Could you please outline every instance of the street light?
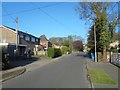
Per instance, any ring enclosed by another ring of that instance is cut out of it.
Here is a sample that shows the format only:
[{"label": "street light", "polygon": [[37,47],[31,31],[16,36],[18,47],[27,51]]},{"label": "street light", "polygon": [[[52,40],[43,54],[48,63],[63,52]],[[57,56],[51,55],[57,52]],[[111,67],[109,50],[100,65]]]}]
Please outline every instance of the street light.
[{"label": "street light", "polygon": [[[95,23],[95,18],[94,20],[94,40],[95,44],[94,42],[95,46],[95,62],[97,62],[97,56],[96,43],[96,36]],[[87,18],[87,20],[92,20],[89,18]]]},{"label": "street light", "polygon": [[18,49],[18,16],[16,19],[16,53]]},{"label": "street light", "polygon": [[95,62],[97,62],[97,56],[96,43],[96,33],[95,26],[95,22],[94,24],[94,36],[95,48]]}]

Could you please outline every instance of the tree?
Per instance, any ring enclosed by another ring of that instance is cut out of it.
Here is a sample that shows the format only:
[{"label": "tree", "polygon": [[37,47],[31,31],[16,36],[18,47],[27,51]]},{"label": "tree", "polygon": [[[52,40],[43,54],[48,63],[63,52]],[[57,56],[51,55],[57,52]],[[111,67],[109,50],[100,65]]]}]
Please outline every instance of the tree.
[{"label": "tree", "polygon": [[64,40],[63,39],[65,38],[59,37],[53,37],[49,39],[51,43],[55,44],[60,46],[63,45]]},{"label": "tree", "polygon": [[61,49],[62,54],[67,54],[68,51],[68,47],[66,46],[62,46]]},{"label": "tree", "polygon": [[74,41],[73,44],[73,49],[76,51],[83,51],[83,44],[81,40],[76,40],[78,41]]},{"label": "tree", "polygon": [[114,42],[118,40],[120,39],[118,39],[119,37],[119,33],[117,32],[113,32],[113,37],[111,38],[112,42]]},{"label": "tree", "polygon": [[63,46],[65,46],[69,47],[69,41],[67,40],[63,42]]},{"label": "tree", "polygon": [[[77,8],[76,9],[79,13],[81,19],[88,19],[88,18],[94,21],[95,25],[95,30],[99,32],[96,33],[100,33],[98,35],[100,36],[96,39],[99,41],[97,41],[99,45],[99,47],[102,51],[103,56],[103,60],[105,63],[107,59],[106,56],[106,49],[108,48],[110,41],[111,36],[110,35],[110,31],[108,27],[109,23],[109,22],[107,21],[111,19],[108,17],[109,14],[108,12],[107,14],[107,10],[109,10],[112,5],[113,7],[114,3],[97,2],[86,2],[88,3],[81,2]],[[116,21],[116,23],[118,19],[117,17]],[[108,18],[109,18],[110,19],[106,19]]]},{"label": "tree", "polygon": [[72,45],[73,39],[71,35],[68,36],[69,46],[69,51],[71,54],[72,50]]},{"label": "tree", "polygon": [[83,41],[83,38],[81,36],[73,35],[72,37],[73,41],[75,41],[79,40]]},{"label": "tree", "polygon": [[[90,29],[90,31],[88,33],[87,44],[88,48],[94,48],[95,44],[94,43],[94,30],[93,25]],[[96,34],[96,36],[97,36],[97,35]]]}]

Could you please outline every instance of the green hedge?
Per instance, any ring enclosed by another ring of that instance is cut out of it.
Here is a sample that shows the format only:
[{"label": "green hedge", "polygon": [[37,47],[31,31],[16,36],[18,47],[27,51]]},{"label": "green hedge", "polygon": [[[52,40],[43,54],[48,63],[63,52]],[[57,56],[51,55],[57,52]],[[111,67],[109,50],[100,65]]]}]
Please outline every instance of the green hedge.
[{"label": "green hedge", "polygon": [[97,54],[98,62],[102,61],[102,52],[97,52]]},{"label": "green hedge", "polygon": [[62,54],[67,54],[68,51],[69,53],[69,48],[66,46],[62,46],[61,50]]},{"label": "green hedge", "polygon": [[113,48],[114,49],[110,49],[110,52],[117,53],[118,53],[118,50]]},{"label": "green hedge", "polygon": [[61,50],[56,48],[48,48],[48,53],[47,51],[48,57],[50,57],[54,58],[62,55]]}]

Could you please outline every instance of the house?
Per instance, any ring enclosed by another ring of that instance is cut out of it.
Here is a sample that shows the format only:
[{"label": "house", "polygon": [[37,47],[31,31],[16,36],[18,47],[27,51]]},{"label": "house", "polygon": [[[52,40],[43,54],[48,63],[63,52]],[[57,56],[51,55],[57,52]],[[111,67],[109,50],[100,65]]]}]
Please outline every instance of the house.
[{"label": "house", "polygon": [[47,39],[45,35],[41,35],[39,39],[40,41],[39,40],[39,45],[36,46],[36,51],[38,51],[34,54],[42,55],[46,55],[47,54],[47,50],[49,47],[53,47],[52,46],[51,42]]},{"label": "house", "polygon": [[117,40],[118,41],[113,42],[110,44],[110,48],[115,48],[119,49],[119,41]]},{"label": "house", "polygon": [[35,51],[35,46],[38,45],[40,40],[39,39],[39,38],[32,35],[18,30],[18,33],[16,33],[16,30],[7,26],[0,26],[0,46],[5,47],[3,48],[8,48],[6,49],[8,53],[9,53],[12,58],[15,54],[16,48],[18,51],[18,55],[23,55],[26,51],[31,50],[31,51]]},{"label": "house", "polygon": [[62,46],[55,45],[57,44],[52,44],[52,47],[55,48],[60,48]]},{"label": "house", "polygon": [[40,46],[41,44],[44,48],[45,49],[49,49],[47,48],[52,47],[52,43],[47,39],[45,35],[41,35],[40,38]]}]

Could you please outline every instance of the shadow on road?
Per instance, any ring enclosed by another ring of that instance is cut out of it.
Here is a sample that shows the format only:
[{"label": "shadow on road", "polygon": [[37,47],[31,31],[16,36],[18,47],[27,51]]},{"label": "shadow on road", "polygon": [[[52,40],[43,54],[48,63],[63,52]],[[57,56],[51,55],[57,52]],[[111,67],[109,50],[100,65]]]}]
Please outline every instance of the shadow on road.
[{"label": "shadow on road", "polygon": [[42,60],[41,59],[36,57],[33,57],[29,59],[11,59],[9,63],[9,65],[5,70],[11,69],[16,67],[23,66],[30,64],[38,60]]}]

